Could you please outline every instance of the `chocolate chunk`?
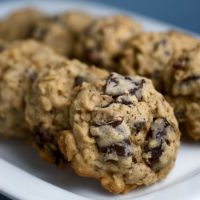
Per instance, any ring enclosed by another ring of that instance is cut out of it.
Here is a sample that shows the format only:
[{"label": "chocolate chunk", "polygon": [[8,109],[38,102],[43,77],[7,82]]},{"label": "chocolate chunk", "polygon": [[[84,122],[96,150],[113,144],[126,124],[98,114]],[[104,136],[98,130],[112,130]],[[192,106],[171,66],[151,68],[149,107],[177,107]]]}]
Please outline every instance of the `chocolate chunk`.
[{"label": "chocolate chunk", "polygon": [[77,76],[75,79],[74,86],[78,86],[82,84],[84,82],[88,82],[87,78],[83,76]]},{"label": "chocolate chunk", "polygon": [[50,131],[46,130],[44,130],[41,126],[34,128],[34,132],[33,139],[36,146],[43,151],[49,151],[46,153],[49,153],[54,159],[54,163],[57,165],[62,162],[64,162],[64,160],[63,155],[62,155],[56,142],[55,141],[54,133]]},{"label": "chocolate chunk", "polygon": [[[144,147],[144,152],[150,155],[150,156],[147,160],[146,158],[147,165],[148,163],[151,167],[152,166],[158,162],[163,152],[162,146],[166,139],[165,139],[167,132],[167,127],[170,126],[169,122],[164,118],[156,118],[158,119],[154,119],[153,123],[151,127],[151,128],[147,134],[146,138],[147,142],[145,146]],[[157,141],[158,146],[152,147],[154,148],[149,147],[149,142],[151,142],[153,140]]]},{"label": "chocolate chunk", "polygon": [[146,127],[146,125],[145,121],[139,121],[134,123],[132,128],[134,133],[138,134],[142,129]]},{"label": "chocolate chunk", "polygon": [[98,147],[100,152],[106,154],[116,154],[118,156],[127,157],[132,155],[133,153],[130,140],[128,139],[124,139],[124,140],[120,142],[114,143],[109,146],[102,147]]},{"label": "chocolate chunk", "polygon": [[156,120],[155,118],[151,128],[148,133],[147,135],[147,139],[152,138],[159,139],[163,139],[164,136],[166,136],[166,128],[171,125],[169,123],[165,118],[157,118]]},{"label": "chocolate chunk", "polygon": [[196,81],[200,80],[200,75],[191,75],[193,76],[189,76],[181,81],[181,84],[188,84],[186,83]]},{"label": "chocolate chunk", "polygon": [[102,107],[102,108],[106,108],[115,103],[126,105],[128,106],[133,105],[133,103],[130,97],[131,96],[126,95],[122,95],[124,96],[114,97],[112,98],[114,99],[107,104],[103,106]]},{"label": "chocolate chunk", "polygon": [[126,105],[132,105],[133,103],[130,97],[131,96],[125,95],[121,96],[120,96],[115,99],[115,102],[118,103]]},{"label": "chocolate chunk", "polygon": [[182,57],[184,58],[180,58],[177,62],[173,63],[172,68],[173,66],[173,69],[177,70],[181,70],[185,68],[186,64],[189,62],[189,58],[187,57]]},{"label": "chocolate chunk", "polygon": [[139,101],[143,100],[142,99],[142,95],[141,90],[143,87],[144,82],[145,84],[145,80],[137,77],[125,76],[120,75],[116,73],[110,73],[112,74],[108,77],[105,89],[105,93],[114,97],[115,98],[120,96],[129,94],[133,96],[134,94],[138,100]]},{"label": "chocolate chunk", "polygon": [[158,161],[161,156],[163,152],[162,147],[162,143],[161,141],[160,145],[154,148],[151,148],[151,149],[146,146],[145,145],[144,151],[145,153],[149,153],[150,151],[151,156],[152,157],[148,158],[148,162],[151,166],[157,162],[158,162]]},{"label": "chocolate chunk", "polygon": [[183,106],[183,108],[179,108],[178,106],[176,107],[175,107],[174,111],[175,115],[178,120],[179,123],[187,121],[186,120],[186,110]]}]

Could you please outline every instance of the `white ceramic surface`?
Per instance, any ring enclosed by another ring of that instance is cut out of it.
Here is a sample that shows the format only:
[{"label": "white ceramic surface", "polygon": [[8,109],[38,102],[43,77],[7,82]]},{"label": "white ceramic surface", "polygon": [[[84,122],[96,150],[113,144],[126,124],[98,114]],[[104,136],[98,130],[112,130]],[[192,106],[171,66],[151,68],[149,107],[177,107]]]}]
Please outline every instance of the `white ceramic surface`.
[{"label": "white ceramic surface", "polygon": [[[163,181],[152,186],[133,191],[126,195],[113,195],[103,190],[97,181],[90,179],[76,176],[70,168],[64,170],[60,170],[53,166],[39,159],[36,152],[29,145],[17,140],[9,140],[0,138],[0,192],[15,199],[34,200],[57,200],[78,200],[91,199],[100,200],[107,199],[124,200],[128,199],[141,200],[180,200],[195,200],[200,199],[200,144],[192,142],[186,139],[183,139],[175,167],[167,178]],[[108,15],[120,12],[132,16],[143,24],[146,30],[151,30],[158,31],[168,29],[172,27],[163,23],[130,13],[110,7],[92,3],[92,2],[67,0],[68,1],[46,1],[22,2],[24,1],[9,3],[0,3],[0,17],[7,15],[11,10],[29,5],[33,5],[48,12],[53,13],[69,9],[81,10],[85,10],[97,15]]]}]

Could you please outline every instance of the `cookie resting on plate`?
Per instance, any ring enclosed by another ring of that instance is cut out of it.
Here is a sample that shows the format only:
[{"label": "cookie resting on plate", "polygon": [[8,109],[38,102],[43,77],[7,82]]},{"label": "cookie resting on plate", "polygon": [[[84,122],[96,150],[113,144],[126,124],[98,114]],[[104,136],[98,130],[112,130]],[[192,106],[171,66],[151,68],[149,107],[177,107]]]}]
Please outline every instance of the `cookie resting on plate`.
[{"label": "cookie resting on plate", "polygon": [[180,134],[176,120],[171,107],[166,101],[163,96],[154,89],[151,81],[145,78],[137,76],[122,76],[113,72],[108,78],[92,83],[84,83],[79,87],[70,109],[70,122],[72,130],[67,130],[62,132],[59,138],[59,145],[62,152],[71,163],[72,167],[79,176],[92,177],[98,179],[104,188],[113,193],[125,193],[135,188],[146,185],[152,184],[164,178],[170,171],[174,165],[180,140]]},{"label": "cookie resting on plate", "polygon": [[172,31],[167,32],[145,32],[132,39],[128,42],[126,47],[120,60],[120,64],[125,71],[126,69],[126,74],[134,74],[134,73],[150,78],[153,82],[154,86],[160,91],[164,90],[163,89],[163,83],[161,75],[166,66],[168,66],[171,60],[178,57],[183,51],[194,48],[199,42],[193,37],[180,32]]},{"label": "cookie resting on plate", "polygon": [[45,65],[52,59],[56,60],[61,59],[60,56],[54,55],[52,50],[36,42],[32,41],[25,41],[23,42],[17,42],[8,45],[6,49],[0,54],[0,128],[1,126],[0,133],[5,136],[22,137],[29,137],[30,133],[24,119],[25,99],[25,94],[29,91],[29,87],[34,79],[41,68],[45,68]]},{"label": "cookie resting on plate", "polygon": [[169,67],[165,69],[163,73],[163,77],[165,84],[165,91],[167,95],[171,98],[172,105],[174,106],[175,113],[179,122],[187,129],[186,131],[192,138],[196,140],[200,140],[200,112],[200,46],[198,46],[192,50],[184,52],[179,58],[174,60]]},{"label": "cookie resting on plate", "polygon": [[90,67],[75,60],[71,61],[66,60],[62,62],[58,62],[48,68],[43,68],[38,76],[35,80],[33,84],[31,89],[26,98],[26,109],[25,114],[27,122],[34,135],[34,143],[38,150],[40,155],[43,159],[47,160],[52,163],[58,164],[62,164],[64,160],[58,148],[57,141],[60,131],[70,128],[69,121],[69,107],[70,105],[77,86],[83,82],[87,81],[91,82],[100,79],[102,79],[108,76],[108,72],[94,67]]}]

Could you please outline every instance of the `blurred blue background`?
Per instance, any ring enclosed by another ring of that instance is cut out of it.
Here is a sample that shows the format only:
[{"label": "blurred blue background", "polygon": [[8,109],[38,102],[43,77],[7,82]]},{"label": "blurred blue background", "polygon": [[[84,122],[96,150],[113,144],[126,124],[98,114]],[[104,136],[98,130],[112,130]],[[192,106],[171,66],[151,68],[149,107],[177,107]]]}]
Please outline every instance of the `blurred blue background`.
[{"label": "blurred blue background", "polygon": [[186,29],[193,31],[197,33],[200,33],[200,0],[94,0],[94,1],[108,4],[120,7],[130,11],[132,11],[152,17],[156,19],[162,20]]},{"label": "blurred blue background", "polygon": [[[164,21],[188,30],[193,31],[197,33],[200,33],[200,0],[165,0],[167,1],[161,0],[92,0],[94,1],[118,7],[141,14],[157,19]],[[9,200],[1,195],[0,195],[0,200]],[[0,2],[4,1],[8,2],[8,0],[0,0]],[[0,11],[1,9],[1,4],[0,6]]]}]

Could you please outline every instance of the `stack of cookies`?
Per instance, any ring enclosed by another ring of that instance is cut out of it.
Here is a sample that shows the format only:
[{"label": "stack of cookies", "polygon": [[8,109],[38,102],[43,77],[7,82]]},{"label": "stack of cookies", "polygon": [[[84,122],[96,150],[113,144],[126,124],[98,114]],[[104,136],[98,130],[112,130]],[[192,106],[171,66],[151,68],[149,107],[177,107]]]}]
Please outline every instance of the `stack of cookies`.
[{"label": "stack of cookies", "polygon": [[176,31],[160,32],[145,32],[140,24],[125,16],[117,16],[95,17],[83,12],[73,11],[59,14],[55,16],[49,16],[39,11],[31,9],[26,9],[15,12],[0,22],[0,134],[5,136],[23,138],[28,139],[37,150],[41,158],[62,167],[69,164],[79,176],[90,177],[99,180],[104,188],[115,194],[124,193],[139,187],[153,184],[166,177],[173,167],[175,162],[180,142],[179,124],[194,140],[200,140],[200,132],[198,128],[200,124],[200,96],[199,92],[200,84],[200,50],[199,41],[191,36]]}]

